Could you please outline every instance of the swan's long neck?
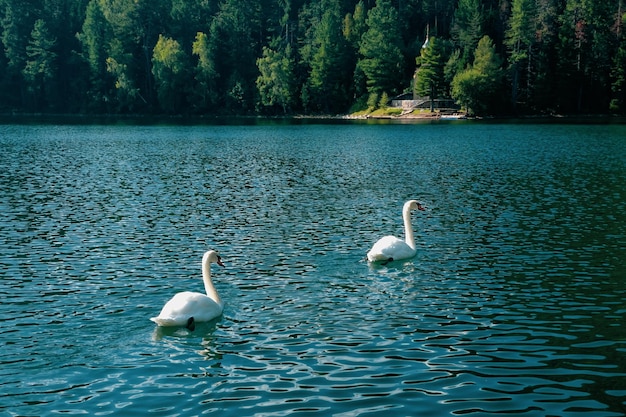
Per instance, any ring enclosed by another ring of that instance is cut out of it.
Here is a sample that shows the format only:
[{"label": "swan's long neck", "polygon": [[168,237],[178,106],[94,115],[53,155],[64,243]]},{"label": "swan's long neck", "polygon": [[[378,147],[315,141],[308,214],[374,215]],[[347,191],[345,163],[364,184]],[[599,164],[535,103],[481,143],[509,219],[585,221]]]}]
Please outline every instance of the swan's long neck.
[{"label": "swan's long neck", "polygon": [[213,300],[220,305],[222,305],[222,301],[219,296],[213,284],[211,276],[211,272],[210,263],[207,259],[203,259],[202,268],[203,280],[207,296]]},{"label": "swan's long neck", "polygon": [[415,249],[415,244],[413,227],[411,221],[411,211],[408,206],[403,208],[403,217],[405,233],[405,241],[407,245],[413,249]]}]

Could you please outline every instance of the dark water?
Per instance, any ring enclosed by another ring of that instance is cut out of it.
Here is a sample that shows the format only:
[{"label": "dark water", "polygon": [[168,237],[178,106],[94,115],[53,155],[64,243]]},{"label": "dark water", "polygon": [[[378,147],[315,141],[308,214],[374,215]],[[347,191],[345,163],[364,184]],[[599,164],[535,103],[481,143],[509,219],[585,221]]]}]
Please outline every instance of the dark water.
[{"label": "dark water", "polygon": [[[588,126],[456,123],[408,125],[121,126],[0,126],[0,415],[130,415],[187,416],[210,414],[229,416],[337,415],[448,416],[623,416],[626,402],[626,125]],[[227,268],[214,270],[215,283],[226,304],[223,318],[193,330],[159,330],[149,320],[177,290],[202,291],[200,259],[207,248],[219,249]],[[372,242],[386,234],[402,235],[401,206],[409,198],[419,198],[429,209],[414,216],[419,254],[409,261],[371,268],[363,259]]]}]

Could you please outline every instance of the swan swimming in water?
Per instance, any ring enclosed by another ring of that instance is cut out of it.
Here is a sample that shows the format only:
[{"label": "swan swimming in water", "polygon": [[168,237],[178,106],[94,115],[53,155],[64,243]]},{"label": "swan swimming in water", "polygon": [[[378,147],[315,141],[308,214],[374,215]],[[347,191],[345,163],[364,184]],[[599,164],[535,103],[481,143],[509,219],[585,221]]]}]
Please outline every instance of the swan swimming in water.
[{"label": "swan swimming in water", "polygon": [[411,222],[411,210],[425,210],[421,203],[415,200],[409,200],[404,204],[402,213],[403,217],[405,233],[405,241],[393,236],[387,236],[383,237],[376,242],[367,254],[367,258],[369,262],[382,262],[386,263],[391,261],[411,258],[415,256],[416,251],[413,228]]},{"label": "swan swimming in water", "polygon": [[202,261],[202,272],[206,295],[200,293],[187,291],[178,293],[171,298],[164,306],[158,316],[149,319],[161,326],[167,327],[172,326],[185,326],[190,330],[194,330],[196,322],[207,322],[221,315],[223,310],[223,303],[218,294],[212,282],[210,264],[215,263],[220,266],[224,267],[220,257],[216,251],[210,250],[204,254]]}]

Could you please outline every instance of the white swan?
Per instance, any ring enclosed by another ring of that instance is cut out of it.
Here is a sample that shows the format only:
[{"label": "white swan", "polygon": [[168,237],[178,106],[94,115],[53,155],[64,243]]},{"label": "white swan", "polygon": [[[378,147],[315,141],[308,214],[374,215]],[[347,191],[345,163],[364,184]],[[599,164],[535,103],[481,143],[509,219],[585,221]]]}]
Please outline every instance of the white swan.
[{"label": "white swan", "polygon": [[387,262],[397,260],[412,258],[416,253],[413,229],[411,222],[411,210],[426,210],[417,200],[409,200],[404,204],[402,213],[403,217],[405,233],[405,241],[393,236],[386,236],[378,240],[373,246],[367,254],[367,258],[369,262]]},{"label": "white swan", "polygon": [[200,293],[187,291],[178,293],[171,298],[164,306],[158,316],[149,319],[161,326],[185,326],[191,330],[195,329],[195,322],[207,322],[221,315],[223,310],[223,303],[218,294],[212,282],[210,264],[214,262],[223,267],[224,266],[218,253],[212,250],[208,250],[204,255],[202,261],[202,272],[206,295]]}]

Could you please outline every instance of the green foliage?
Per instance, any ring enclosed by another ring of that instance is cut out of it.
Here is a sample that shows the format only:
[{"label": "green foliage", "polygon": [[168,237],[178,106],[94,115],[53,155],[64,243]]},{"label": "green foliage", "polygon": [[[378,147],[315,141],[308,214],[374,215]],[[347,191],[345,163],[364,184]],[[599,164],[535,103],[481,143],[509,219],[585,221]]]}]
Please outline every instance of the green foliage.
[{"label": "green foliage", "polygon": [[367,107],[369,111],[375,110],[378,106],[380,102],[379,99],[379,94],[375,92],[373,92],[369,94],[367,101]]},{"label": "green foliage", "polygon": [[498,96],[501,91],[503,79],[502,80],[501,61],[495,50],[495,46],[489,37],[485,36],[479,42],[474,54],[475,58],[472,66],[456,75],[452,82],[451,91],[452,97],[470,113],[481,115],[495,110],[494,104],[498,102]]},{"label": "green foliage", "polygon": [[188,78],[188,68],[187,57],[180,45],[176,40],[159,35],[159,38],[153,50],[152,63],[152,72],[155,78],[158,100],[161,108],[168,112],[174,113],[184,111],[185,98],[188,90],[188,86],[186,82]]},{"label": "green foliage", "polygon": [[519,99],[520,88],[520,84],[523,84],[522,93],[523,100],[527,100],[532,93],[533,83],[533,47],[535,43],[537,29],[536,6],[535,0],[512,0],[512,6],[511,17],[509,21],[509,27],[506,33],[505,45],[507,46],[509,53],[509,63],[511,70],[512,87],[511,100],[513,106],[516,106]]},{"label": "green foliage", "polygon": [[[560,77],[560,83],[558,93],[562,98],[561,109],[566,112],[578,112],[585,111],[589,106],[597,108],[607,108],[611,85],[610,78],[611,70],[616,52],[615,35],[611,32],[617,10],[617,4],[590,0],[566,0],[563,12],[559,19],[559,36],[557,48],[558,54],[558,70]],[[620,33],[624,30],[622,26]]]},{"label": "green foliage", "polygon": [[[620,113],[624,113],[626,109],[626,37],[621,37],[619,45],[614,60],[611,74],[614,82],[611,84],[612,97],[609,108],[611,112]],[[622,25],[626,20],[626,13],[621,18]]]},{"label": "green foliage", "polygon": [[436,99],[445,93],[445,87],[444,68],[447,61],[446,53],[442,42],[435,37],[430,37],[427,47],[422,47],[420,56],[417,60],[418,68],[415,78],[414,90],[417,95],[422,97],[429,96]]},{"label": "green foliage", "polygon": [[[446,96],[452,91],[457,99],[478,113],[488,114],[508,107],[517,113],[626,111],[626,48],[624,38],[624,1],[606,2],[591,0],[367,0],[0,0],[0,110],[56,112],[211,113],[287,113],[304,111],[310,113],[341,113],[350,108],[379,107],[383,93],[393,96],[412,87],[420,95]],[[479,41],[485,34],[495,41],[481,56]],[[501,62],[492,61],[494,48],[503,56]],[[430,37],[428,48],[420,49],[428,30]]]},{"label": "green foliage", "polygon": [[532,45],[535,39],[536,33],[536,20],[535,16],[536,10],[536,4],[535,0],[512,0],[511,12],[511,16],[509,20],[509,28],[506,33],[505,45],[510,49],[510,63],[515,64],[529,58],[529,49]]},{"label": "green foliage", "polygon": [[85,19],[82,25],[82,31],[76,35],[82,46],[82,58],[86,61],[89,71],[89,79],[85,82],[90,86],[87,94],[89,107],[95,111],[106,111],[106,98],[109,94],[110,82],[107,72],[106,60],[107,58],[107,43],[112,36],[110,32],[110,27],[105,18],[98,0],[91,0],[88,4],[86,11]]},{"label": "green foliage", "polygon": [[400,32],[398,28],[398,15],[390,0],[376,0],[376,6],[369,11],[366,23],[368,28],[361,38],[359,51],[361,56],[358,62],[358,66],[365,76],[368,93],[380,94],[384,91],[394,93],[400,90],[403,84],[403,58]]},{"label": "green foliage", "polygon": [[217,84],[218,76],[217,70],[214,62],[212,58],[213,55],[209,43],[208,36],[202,32],[197,32],[195,39],[192,45],[192,52],[197,58],[197,63],[195,69],[195,84],[192,95],[192,102],[198,110],[205,111],[211,108],[211,106],[217,104],[218,100]]},{"label": "green foliage", "polygon": [[482,92],[485,82],[485,77],[477,70],[473,68],[468,68],[455,76],[451,86],[451,96],[469,113],[480,113],[482,109]]},{"label": "green foliage", "polygon": [[219,3],[219,8],[212,20],[207,35],[207,46],[208,58],[214,69],[212,81],[216,98],[220,101],[220,108],[231,113],[246,113],[254,107],[256,89],[255,84],[258,73],[256,62],[263,50],[259,46],[259,33],[261,33],[260,18],[260,2],[249,0],[226,0]]},{"label": "green foliage", "polygon": [[462,50],[462,57],[464,64],[471,61],[473,52],[480,39],[485,33],[483,29],[483,23],[484,19],[482,7],[480,0],[459,0],[458,5],[454,14],[453,25],[451,31],[451,36],[458,48]]},{"label": "green foliage", "polygon": [[40,2],[35,0],[4,0],[2,3],[1,23],[2,31],[2,42],[7,60],[7,68],[14,73],[19,73],[23,68],[27,58],[24,52],[29,42],[36,18],[35,16],[42,17]]},{"label": "green foliage", "polygon": [[352,81],[350,77],[348,44],[342,32],[342,21],[340,13],[340,3],[336,0],[326,0],[321,3],[319,20],[315,19],[315,23],[310,32],[312,36],[310,60],[307,62],[310,67],[307,85],[310,96],[305,106],[313,111],[320,111],[326,113],[345,111],[349,104],[346,100]]},{"label": "green foliage", "polygon": [[450,56],[447,61],[444,67],[444,81],[446,85],[451,84],[452,80],[456,74],[464,70],[465,69],[465,65],[461,57],[461,53],[460,49],[456,49]]},{"label": "green foliage", "polygon": [[501,75],[500,68],[503,62],[496,52],[494,43],[488,36],[484,36],[478,43],[474,56],[473,68],[477,69],[490,78],[488,80],[491,85],[495,85],[498,80],[495,79]]},{"label": "green foliage", "polygon": [[111,34],[106,47],[108,56],[105,61],[108,73],[112,76],[114,85],[114,99],[118,112],[143,112],[152,111],[155,104],[156,91],[152,71],[152,52],[158,40],[159,33],[157,29],[164,24],[165,3],[161,1],[155,2],[151,0],[98,0],[101,9]]},{"label": "green foliage", "polygon": [[356,4],[353,14],[347,13],[344,19],[343,30],[344,37],[355,49],[357,49],[362,36],[366,29],[366,25],[367,13],[363,1],[361,0]]},{"label": "green foliage", "polygon": [[128,111],[133,112],[136,110],[135,105],[137,99],[141,97],[139,89],[135,85],[130,73],[128,64],[117,61],[115,58],[109,57],[106,60],[106,64],[107,72],[111,74],[115,80],[115,98],[118,104],[118,109],[121,111]]},{"label": "green foliage", "polygon": [[257,88],[258,88],[262,105],[268,107],[275,106],[279,106],[285,114],[289,112],[294,104],[296,95],[295,93],[294,66],[295,65],[290,45],[284,46],[286,47],[275,50],[268,47],[263,47],[263,56],[257,60],[257,64],[260,74],[256,81]]},{"label": "green foliage", "polygon": [[378,105],[379,108],[384,108],[388,106],[390,100],[388,94],[385,92],[383,92],[380,97],[380,99]]},{"label": "green foliage", "polygon": [[54,78],[56,74],[56,62],[57,54],[53,51],[57,41],[49,32],[45,23],[41,18],[35,22],[31,35],[31,39],[26,48],[27,59],[23,71],[23,75],[32,100],[31,105],[33,110],[41,111],[41,106],[49,102],[51,94],[50,89],[54,84],[51,82]]}]

